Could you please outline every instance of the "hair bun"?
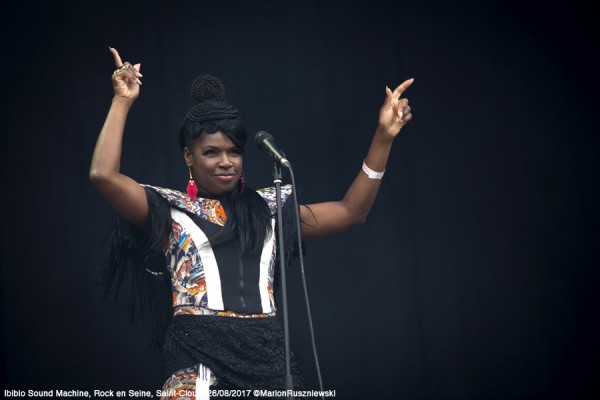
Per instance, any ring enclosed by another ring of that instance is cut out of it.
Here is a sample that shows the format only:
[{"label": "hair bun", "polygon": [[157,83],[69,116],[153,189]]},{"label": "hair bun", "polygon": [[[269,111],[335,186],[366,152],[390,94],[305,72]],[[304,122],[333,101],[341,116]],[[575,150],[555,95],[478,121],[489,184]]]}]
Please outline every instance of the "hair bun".
[{"label": "hair bun", "polygon": [[192,84],[191,91],[191,95],[194,105],[209,100],[223,102],[225,101],[225,87],[220,79],[211,75],[206,74],[197,77]]}]

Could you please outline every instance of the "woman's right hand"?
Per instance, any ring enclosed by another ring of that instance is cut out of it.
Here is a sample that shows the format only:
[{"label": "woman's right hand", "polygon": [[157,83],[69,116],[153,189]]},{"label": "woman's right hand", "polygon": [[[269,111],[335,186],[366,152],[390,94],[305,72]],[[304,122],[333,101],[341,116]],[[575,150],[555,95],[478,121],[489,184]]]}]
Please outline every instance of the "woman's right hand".
[{"label": "woman's right hand", "polygon": [[113,55],[117,69],[112,76],[113,89],[115,97],[119,97],[132,102],[138,97],[141,83],[140,79],[142,75],[140,71],[141,64],[132,65],[128,62],[123,63],[116,49],[109,47],[110,51]]}]

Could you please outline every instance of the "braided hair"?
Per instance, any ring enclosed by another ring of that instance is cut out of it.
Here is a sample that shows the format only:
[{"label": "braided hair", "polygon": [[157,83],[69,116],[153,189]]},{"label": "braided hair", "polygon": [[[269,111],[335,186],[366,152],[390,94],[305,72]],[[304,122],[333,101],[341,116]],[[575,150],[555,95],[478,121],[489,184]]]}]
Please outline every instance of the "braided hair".
[{"label": "braided hair", "polygon": [[[233,142],[240,151],[244,153],[247,135],[235,108],[225,100],[225,88],[220,79],[210,75],[200,75],[192,82],[191,95],[193,105],[184,118],[179,131],[179,144],[182,150],[186,147],[192,147],[192,142],[203,134],[212,134],[220,132]],[[246,186],[242,192],[239,186],[233,191],[220,199],[227,215],[227,219],[223,229],[209,240],[213,247],[232,239],[237,240],[240,253],[259,256],[262,252],[264,242],[272,233],[271,219],[272,215],[263,198],[254,190]]]}]

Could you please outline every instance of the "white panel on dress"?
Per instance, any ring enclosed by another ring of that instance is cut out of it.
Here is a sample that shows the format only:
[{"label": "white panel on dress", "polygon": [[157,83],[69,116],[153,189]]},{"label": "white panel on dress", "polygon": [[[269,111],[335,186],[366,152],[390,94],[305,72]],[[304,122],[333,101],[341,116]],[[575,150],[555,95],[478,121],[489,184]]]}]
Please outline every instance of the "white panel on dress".
[{"label": "white panel on dress", "polygon": [[260,264],[259,287],[261,301],[262,313],[268,313],[273,312],[270,301],[268,289],[269,284],[268,280],[269,274],[269,269],[273,252],[273,248],[275,244],[275,219],[272,219],[271,225],[272,227],[272,234],[265,241],[261,256]]},{"label": "white panel on dress", "polygon": [[219,270],[213,250],[206,235],[186,213],[171,208],[171,215],[174,221],[180,224],[191,237],[198,251],[204,270],[207,293],[207,298],[208,302],[207,307],[214,310],[224,310]]}]

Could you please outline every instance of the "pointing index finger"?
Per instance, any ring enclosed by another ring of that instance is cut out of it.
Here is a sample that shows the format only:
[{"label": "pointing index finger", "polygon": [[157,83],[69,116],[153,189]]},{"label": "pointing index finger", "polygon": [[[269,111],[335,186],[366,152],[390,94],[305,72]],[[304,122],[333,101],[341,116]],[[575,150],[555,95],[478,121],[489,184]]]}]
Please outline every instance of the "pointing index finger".
[{"label": "pointing index finger", "polygon": [[411,86],[414,81],[414,78],[412,78],[405,81],[401,84],[393,91],[393,95],[399,98],[406,89]]},{"label": "pointing index finger", "polygon": [[118,52],[115,48],[109,47],[110,52],[112,53],[115,61],[116,67],[119,68],[123,66],[123,63],[120,57]]}]

